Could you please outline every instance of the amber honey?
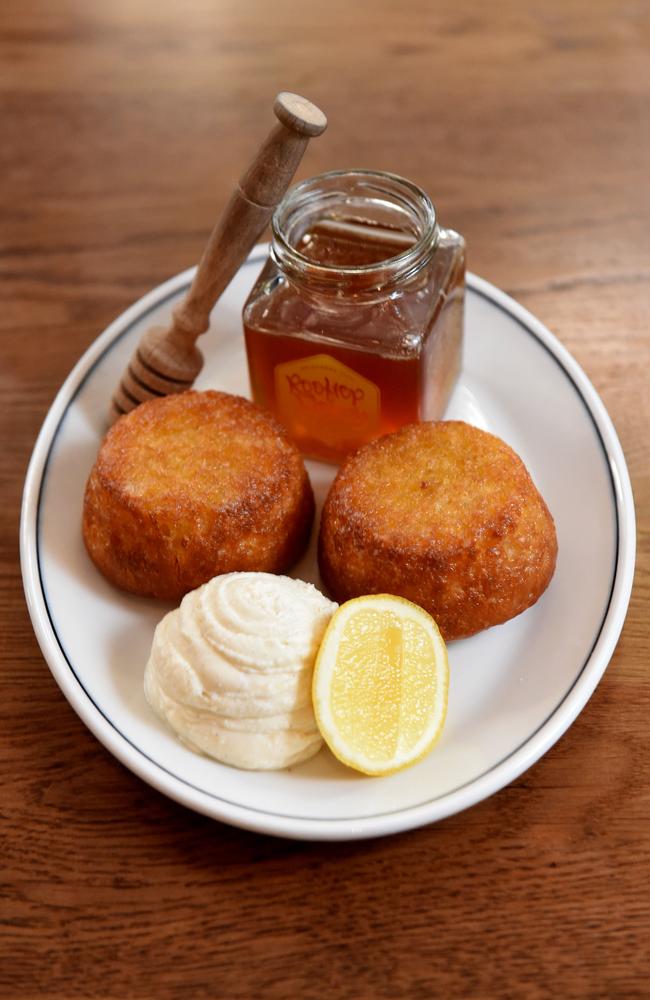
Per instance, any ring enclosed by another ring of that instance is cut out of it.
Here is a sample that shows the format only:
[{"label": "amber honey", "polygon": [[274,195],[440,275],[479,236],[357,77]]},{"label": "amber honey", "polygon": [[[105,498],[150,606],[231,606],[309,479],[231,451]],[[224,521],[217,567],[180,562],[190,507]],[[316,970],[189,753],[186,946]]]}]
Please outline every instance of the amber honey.
[{"label": "amber honey", "polygon": [[[457,234],[438,228],[432,206],[422,192],[398,178],[366,172],[326,175],[297,187],[275,213],[273,250],[244,308],[244,328],[253,400],[275,414],[307,456],[337,462],[362,444],[411,422],[441,417],[461,367],[464,274],[464,243]],[[405,199],[402,184],[415,206]],[[414,193],[425,200],[423,210]]]}]

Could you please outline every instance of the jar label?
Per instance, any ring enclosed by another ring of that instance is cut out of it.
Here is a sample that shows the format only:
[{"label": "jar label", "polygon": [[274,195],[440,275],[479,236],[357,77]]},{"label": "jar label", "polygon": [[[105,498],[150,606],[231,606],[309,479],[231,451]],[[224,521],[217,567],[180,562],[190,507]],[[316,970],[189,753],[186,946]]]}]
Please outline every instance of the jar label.
[{"label": "jar label", "polygon": [[309,438],[334,446],[346,445],[354,447],[375,434],[379,426],[380,408],[380,388],[330,355],[320,354],[276,365],[275,370],[275,383],[276,401],[280,418],[290,431],[302,438]]}]

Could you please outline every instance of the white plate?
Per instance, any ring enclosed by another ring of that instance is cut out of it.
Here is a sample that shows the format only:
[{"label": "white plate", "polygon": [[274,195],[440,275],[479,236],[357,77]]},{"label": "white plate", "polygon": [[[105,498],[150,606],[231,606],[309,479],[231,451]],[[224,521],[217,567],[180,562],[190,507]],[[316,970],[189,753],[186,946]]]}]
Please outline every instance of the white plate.
[{"label": "white plate", "polygon": [[[83,489],[102,434],[109,398],[143,330],[166,319],[191,280],[191,269],[149,293],[114,322],[81,358],[61,389],[45,421],[34,450],[25,485],[21,530],[23,577],[31,617],[41,649],[61,690],[86,725],[120,761],[154,787],[199,812],[244,828],[296,838],[348,839],[382,835],[429,823],[470,806],[508,784],[547,751],[578,715],[602,676],[620,634],[631,591],[635,549],[634,507],[624,456],[605,408],[579,366],[544,326],[511,299],[481,279],[468,276],[465,365],[447,415],[468,420],[501,436],[522,456],[555,517],[559,542],[558,567],[549,589],[536,606],[509,623],[450,645],[451,680],[448,718],[441,742],[429,757],[404,773],[375,780],[343,768],[324,749],[312,760],[287,772],[241,772],[189,752],[151,713],[142,694],[142,678],[154,627],[168,606],[122,594],[105,581],[85,554],[80,532]],[[248,393],[240,315],[242,304],[262,264],[266,248],[257,246],[214,311],[213,328],[201,341],[207,361],[198,386]],[[318,501],[322,500],[335,470],[317,463],[308,463]],[[296,575],[319,583],[312,540],[311,552],[296,569]]]}]

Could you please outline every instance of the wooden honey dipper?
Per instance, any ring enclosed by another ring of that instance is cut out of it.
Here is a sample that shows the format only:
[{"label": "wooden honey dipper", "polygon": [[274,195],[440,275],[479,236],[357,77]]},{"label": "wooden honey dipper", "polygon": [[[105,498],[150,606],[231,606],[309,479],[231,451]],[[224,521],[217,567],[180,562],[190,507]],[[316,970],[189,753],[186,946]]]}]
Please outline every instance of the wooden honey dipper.
[{"label": "wooden honey dipper", "polygon": [[278,120],[242,176],[209,238],[188,293],[173,311],[170,326],[152,327],[143,336],[113,396],[110,414],[111,423],[147,399],[189,389],[203,366],[203,356],[196,346],[196,339],[208,329],[211,310],[265,228],[291,181],[310,139],[322,133],[327,125],[327,119],[321,110],[304,98],[292,93],[282,92],[275,99],[273,109]]}]

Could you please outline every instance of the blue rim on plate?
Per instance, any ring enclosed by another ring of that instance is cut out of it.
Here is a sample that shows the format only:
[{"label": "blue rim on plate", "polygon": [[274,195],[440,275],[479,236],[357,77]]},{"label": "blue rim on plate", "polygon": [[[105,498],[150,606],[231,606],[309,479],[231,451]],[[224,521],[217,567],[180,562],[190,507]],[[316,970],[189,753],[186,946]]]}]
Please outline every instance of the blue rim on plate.
[{"label": "blue rim on plate", "polygon": [[[255,831],[298,838],[335,840],[377,836],[419,826],[452,814],[483,799],[513,780],[544,754],[568,728],[589,699],[608,664],[621,631],[630,596],[634,569],[635,543],[634,504],[624,457],[610,418],[589,380],[568,352],[538,320],[502,292],[472,274],[467,276],[468,289],[516,321],[522,332],[533,338],[553,359],[581,401],[593,425],[609,472],[615,521],[615,554],[609,597],[598,629],[571,686],[548,716],[524,742],[483,773],[450,791],[404,809],[379,812],[354,818],[297,816],[241,805],[199,787],[160,764],[129,739],[93,699],[68,656],[49,607],[41,569],[40,548],[40,514],[50,458],[69,409],[94,370],[123,337],[155,309],[182,293],[191,281],[195,269],[190,269],[150,292],[119,317],[84,354],[63,385],[41,429],[26,476],[21,523],[21,557],[25,593],[36,636],[48,665],[67,699],[91,731],[126,766],[163,793],[204,814]],[[261,264],[267,248],[257,247],[249,257],[248,264]]]}]

